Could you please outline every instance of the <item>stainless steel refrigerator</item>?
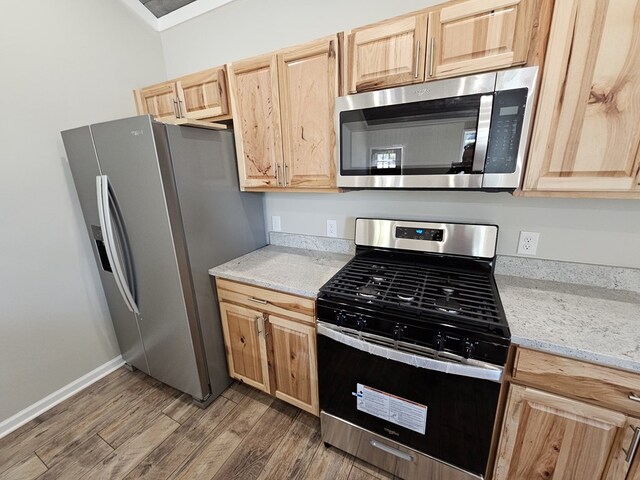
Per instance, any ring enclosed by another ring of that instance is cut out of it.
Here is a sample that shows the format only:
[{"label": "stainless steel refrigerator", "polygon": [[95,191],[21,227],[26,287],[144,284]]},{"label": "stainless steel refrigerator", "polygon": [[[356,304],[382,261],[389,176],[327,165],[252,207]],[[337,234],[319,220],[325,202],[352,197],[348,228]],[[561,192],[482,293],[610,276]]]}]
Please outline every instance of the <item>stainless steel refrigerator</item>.
[{"label": "stainless steel refrigerator", "polygon": [[262,194],[239,192],[233,136],[232,132],[173,126],[155,122],[147,115],[87,126],[62,132],[63,141],[123,358],[128,364],[169,385],[188,394],[203,405],[219,395],[229,384],[218,310],[208,275],[208,269],[265,245],[266,237]]}]

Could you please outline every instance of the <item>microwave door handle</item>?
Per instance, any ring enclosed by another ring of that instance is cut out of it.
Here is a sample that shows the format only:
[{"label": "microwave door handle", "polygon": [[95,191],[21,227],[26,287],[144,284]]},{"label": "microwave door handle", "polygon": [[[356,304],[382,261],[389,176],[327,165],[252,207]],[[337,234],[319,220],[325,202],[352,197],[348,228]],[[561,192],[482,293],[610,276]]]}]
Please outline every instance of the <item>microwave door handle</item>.
[{"label": "microwave door handle", "polygon": [[117,287],[128,309],[134,313],[139,314],[139,310],[134,300],[121,269],[121,265],[114,239],[114,234],[112,226],[110,205],[109,202],[109,181],[106,175],[96,176],[97,193],[98,197],[98,209],[100,225],[102,230],[105,247]]},{"label": "microwave door handle", "polygon": [[493,95],[483,95],[480,99],[480,104],[476,137],[476,141],[472,169],[473,173],[482,173],[484,170],[486,159],[490,126],[492,113],[493,102],[494,98]]}]

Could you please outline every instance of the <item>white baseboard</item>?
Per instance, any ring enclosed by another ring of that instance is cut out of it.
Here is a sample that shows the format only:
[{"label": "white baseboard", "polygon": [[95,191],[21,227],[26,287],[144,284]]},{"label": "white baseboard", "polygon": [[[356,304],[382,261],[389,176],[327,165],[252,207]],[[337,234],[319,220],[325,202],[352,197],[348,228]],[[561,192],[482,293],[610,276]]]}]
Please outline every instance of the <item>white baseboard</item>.
[{"label": "white baseboard", "polygon": [[125,364],[123,357],[119,356],[100,366],[65,386],[0,423],[0,439],[56,405],[87,387]]}]

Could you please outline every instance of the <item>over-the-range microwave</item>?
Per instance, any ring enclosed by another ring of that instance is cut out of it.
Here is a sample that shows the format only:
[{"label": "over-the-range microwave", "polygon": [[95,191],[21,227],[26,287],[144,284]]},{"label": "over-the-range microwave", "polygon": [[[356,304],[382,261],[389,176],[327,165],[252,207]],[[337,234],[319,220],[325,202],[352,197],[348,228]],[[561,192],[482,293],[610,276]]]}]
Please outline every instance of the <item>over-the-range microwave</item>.
[{"label": "over-the-range microwave", "polygon": [[355,188],[471,189],[494,190],[513,190],[519,187],[522,179],[536,92],[537,67],[526,67],[443,80],[340,97],[336,101],[336,128],[338,187]]}]

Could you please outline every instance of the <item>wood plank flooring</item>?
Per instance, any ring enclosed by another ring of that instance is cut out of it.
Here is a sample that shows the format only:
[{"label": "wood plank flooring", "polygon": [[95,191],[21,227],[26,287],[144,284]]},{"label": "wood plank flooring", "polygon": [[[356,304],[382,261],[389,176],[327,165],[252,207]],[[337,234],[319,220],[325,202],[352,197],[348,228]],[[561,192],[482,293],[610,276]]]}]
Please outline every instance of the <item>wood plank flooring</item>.
[{"label": "wood plank flooring", "polygon": [[307,479],[320,480],[357,480],[390,479],[394,477],[331,447],[326,448],[320,438],[319,419],[286,403],[239,383],[234,383],[205,410],[192,405],[190,397],[142,374],[121,368],[0,440],[0,480],[72,479],[227,480]]}]

